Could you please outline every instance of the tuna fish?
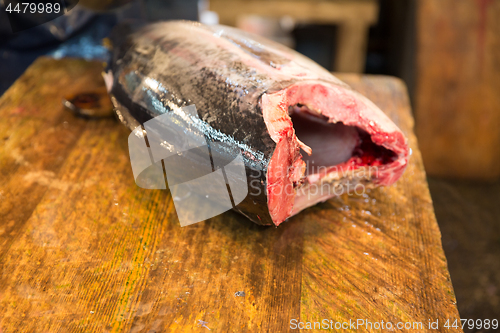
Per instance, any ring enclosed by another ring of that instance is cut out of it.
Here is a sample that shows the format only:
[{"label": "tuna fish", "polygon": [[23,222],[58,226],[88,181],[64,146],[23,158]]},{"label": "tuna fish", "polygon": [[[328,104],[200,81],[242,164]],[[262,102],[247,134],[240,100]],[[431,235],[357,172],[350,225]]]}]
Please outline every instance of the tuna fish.
[{"label": "tuna fish", "polygon": [[[391,185],[401,176],[408,162],[409,152],[406,139],[401,131],[376,105],[307,57],[275,42],[226,26],[209,26],[187,21],[170,21],[148,25],[129,35],[114,46],[114,55],[105,78],[119,119],[132,129],[157,116],[194,104],[209,146],[224,136],[226,144],[234,146],[243,156],[250,191],[247,197],[233,208],[257,224],[277,225],[306,208],[346,192],[352,192],[359,186],[370,187]],[[218,149],[214,144],[212,150]]]}]

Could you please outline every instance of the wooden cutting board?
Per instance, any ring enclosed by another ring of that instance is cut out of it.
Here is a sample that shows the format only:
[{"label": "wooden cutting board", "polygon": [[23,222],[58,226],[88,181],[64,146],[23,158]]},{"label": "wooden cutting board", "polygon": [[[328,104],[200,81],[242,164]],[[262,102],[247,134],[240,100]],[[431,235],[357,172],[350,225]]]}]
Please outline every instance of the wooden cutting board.
[{"label": "wooden cutting board", "polygon": [[413,122],[405,85],[396,78],[378,76],[338,75],[344,80],[379,105],[400,127],[409,139],[412,150],[410,164],[402,178],[394,186],[372,190],[360,196],[345,195],[308,209],[277,228],[256,226],[240,215],[229,212],[204,222],[180,228],[169,192],[165,190],[144,190],[135,185],[130,166],[127,143],[128,129],[113,119],[87,120],[76,117],[61,106],[63,96],[102,88],[101,64],[72,59],[58,60],[39,58],[0,100],[0,332],[209,332],[293,332],[294,323],[331,320],[330,325],[363,319],[376,324],[422,322],[426,330],[430,322],[439,321],[439,331],[462,331],[444,328],[447,318],[454,322],[459,316],[421,159],[413,131]]}]

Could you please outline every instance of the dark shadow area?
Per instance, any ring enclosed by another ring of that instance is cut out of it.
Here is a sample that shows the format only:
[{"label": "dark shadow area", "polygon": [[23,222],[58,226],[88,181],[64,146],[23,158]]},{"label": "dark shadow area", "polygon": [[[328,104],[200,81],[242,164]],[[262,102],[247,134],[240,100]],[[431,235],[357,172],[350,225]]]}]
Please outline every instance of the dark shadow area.
[{"label": "dark shadow area", "polygon": [[295,49],[301,53],[312,59],[325,68],[331,71],[333,70],[333,60],[336,49],[335,47],[336,41],[337,27],[332,25],[308,24],[298,24],[292,32],[295,43]]},{"label": "dark shadow area", "polygon": [[[458,308],[462,319],[499,319],[500,309],[500,182],[490,184],[470,183],[429,177],[428,180],[436,214],[442,235],[442,241],[457,300]],[[483,330],[469,330],[465,328],[465,332],[478,332]]]}]

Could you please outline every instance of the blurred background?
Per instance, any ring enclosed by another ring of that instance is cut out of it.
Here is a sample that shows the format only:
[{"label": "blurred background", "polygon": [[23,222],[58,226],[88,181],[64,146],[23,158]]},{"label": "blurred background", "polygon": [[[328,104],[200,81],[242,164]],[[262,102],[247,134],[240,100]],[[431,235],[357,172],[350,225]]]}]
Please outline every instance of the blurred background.
[{"label": "blurred background", "polygon": [[201,0],[82,0],[68,14],[40,26],[16,33],[11,32],[4,8],[0,12],[0,95],[6,90],[39,55],[47,55],[57,58],[69,56],[106,60],[106,51],[101,41],[119,21],[132,20],[150,21],[170,19],[199,20],[207,24],[226,24],[268,37],[295,49],[332,71],[390,75],[399,77],[406,83],[416,122],[415,127],[427,172],[430,189],[461,317],[468,319],[500,318],[500,4],[499,0]]}]

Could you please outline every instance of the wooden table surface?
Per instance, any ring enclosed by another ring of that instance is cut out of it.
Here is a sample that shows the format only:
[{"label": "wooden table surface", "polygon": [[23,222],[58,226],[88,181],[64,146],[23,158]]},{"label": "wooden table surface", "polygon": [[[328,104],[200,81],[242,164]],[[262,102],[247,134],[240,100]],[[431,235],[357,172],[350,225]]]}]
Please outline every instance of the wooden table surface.
[{"label": "wooden table surface", "polygon": [[204,222],[180,228],[168,190],[144,190],[135,185],[128,156],[128,129],[113,119],[87,120],[75,117],[60,105],[64,95],[102,88],[101,64],[72,59],[60,60],[39,58],[0,100],[0,332],[283,332],[292,331],[290,322],[293,318],[303,322],[326,319],[341,323],[363,319],[376,323],[422,322],[426,330],[430,322],[439,321],[439,332],[462,331],[444,328],[445,320],[459,318],[448,270],[417,144],[406,90],[401,80],[379,76],[339,75],[345,81],[379,105],[400,127],[409,139],[412,152],[409,168],[394,186],[372,190],[361,196],[342,196],[308,209],[276,228],[257,226],[232,211]]}]

